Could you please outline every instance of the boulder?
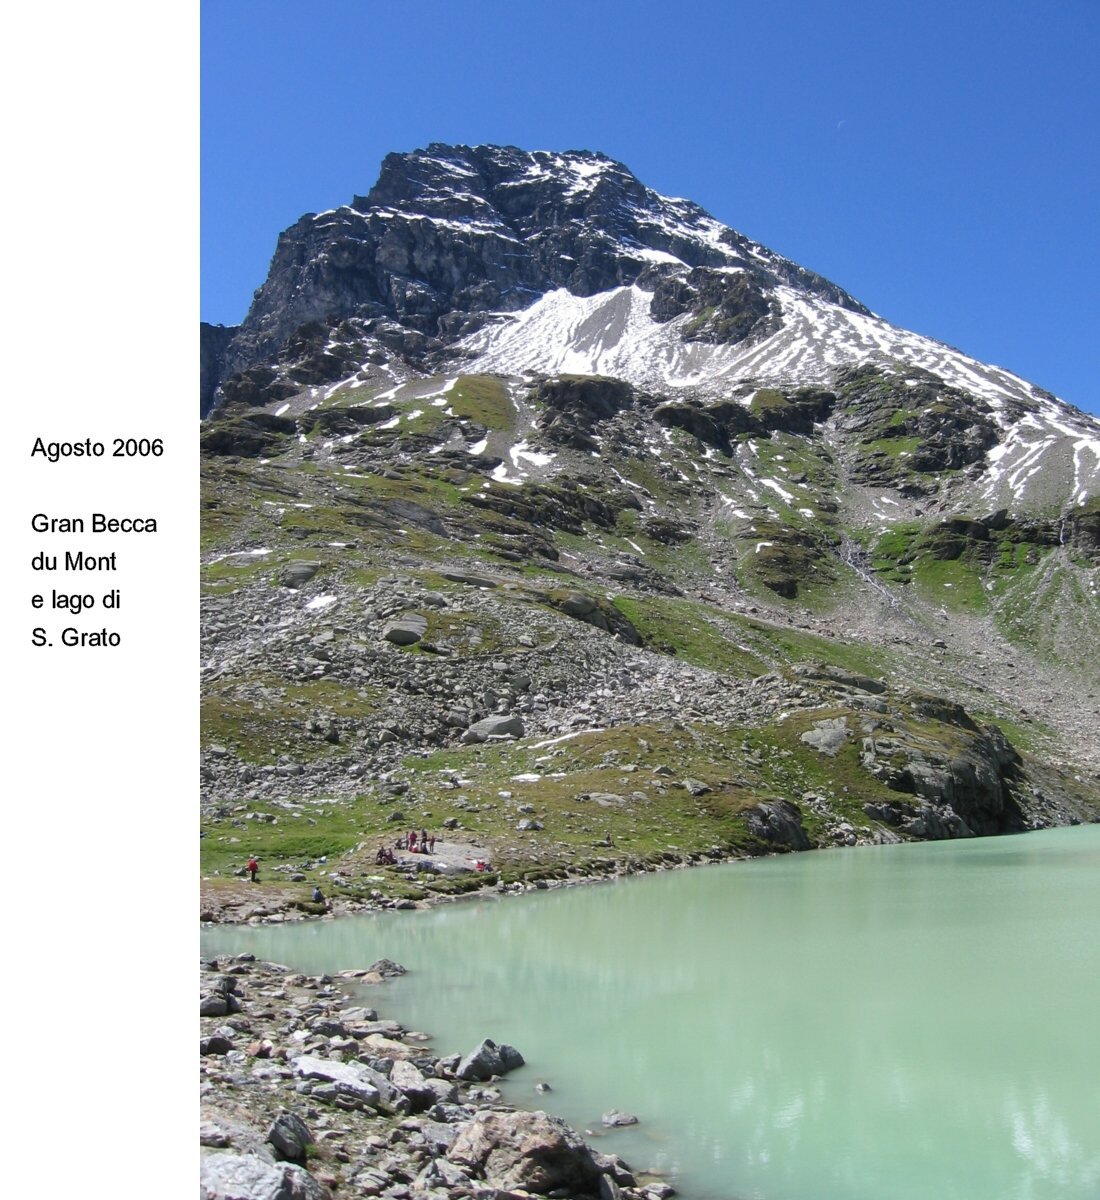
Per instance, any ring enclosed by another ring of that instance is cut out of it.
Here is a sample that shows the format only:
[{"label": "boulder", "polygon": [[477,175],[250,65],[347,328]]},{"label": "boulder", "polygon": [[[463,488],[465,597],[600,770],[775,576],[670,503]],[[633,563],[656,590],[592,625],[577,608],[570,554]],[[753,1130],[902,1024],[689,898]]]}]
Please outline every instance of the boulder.
[{"label": "boulder", "polygon": [[417,613],[406,613],[386,624],[383,630],[383,637],[386,641],[399,646],[416,644],[423,638],[427,627],[427,621],[425,617]]},{"label": "boulder", "polygon": [[835,757],[848,738],[847,718],[841,717],[815,722],[814,726],[801,735],[801,741],[827,756]]},{"label": "boulder", "polygon": [[306,1160],[307,1153],[314,1140],[310,1130],[299,1116],[290,1112],[282,1112],[276,1118],[267,1134],[267,1141],[273,1146],[276,1156],[280,1159],[303,1164]]},{"label": "boulder", "polygon": [[488,578],[464,571],[455,570],[440,572],[441,577],[450,581],[461,583],[473,587],[491,589],[497,586],[496,581]]},{"label": "boulder", "polygon": [[240,1001],[235,995],[229,992],[216,991],[204,994],[200,997],[200,1016],[209,1017],[225,1016],[240,1011]]},{"label": "boulder", "polygon": [[490,1186],[507,1190],[522,1189],[544,1195],[559,1189],[566,1189],[566,1194],[594,1195],[599,1187],[600,1173],[591,1152],[578,1135],[562,1121],[543,1112],[505,1112],[483,1111],[461,1127],[446,1156],[451,1163],[482,1170]]},{"label": "boulder", "polygon": [[217,1033],[207,1037],[200,1039],[200,1055],[225,1055],[234,1049],[234,1044],[230,1037]]},{"label": "boulder", "polygon": [[331,1192],[302,1167],[291,1163],[269,1164],[254,1156],[225,1153],[216,1153],[203,1156],[200,1167],[200,1200],[331,1200]]},{"label": "boulder", "polygon": [[301,561],[294,561],[284,565],[279,572],[278,578],[281,585],[293,589],[297,589],[313,578],[321,568],[323,564],[319,562]]},{"label": "boulder", "polygon": [[438,1099],[435,1089],[430,1086],[421,1071],[410,1062],[404,1059],[397,1059],[393,1063],[390,1073],[390,1082],[408,1098],[414,1112],[422,1111],[436,1103]]},{"label": "boulder", "polygon": [[304,1054],[296,1062],[297,1073],[304,1079],[316,1080],[333,1086],[333,1098],[342,1097],[353,1102],[356,1106],[403,1114],[410,1110],[410,1102],[383,1074],[361,1063],[345,1063]]},{"label": "boulder", "polygon": [[490,1039],[485,1039],[476,1048],[461,1059],[455,1071],[456,1076],[460,1079],[470,1081],[485,1081],[496,1075],[500,1075],[524,1065],[524,1060],[521,1054],[511,1046],[505,1045],[498,1046]]},{"label": "boulder", "polygon": [[467,743],[484,742],[490,737],[510,735],[517,737],[524,736],[525,728],[521,719],[517,716],[509,714],[492,716],[479,721],[470,726],[462,736],[462,740]]},{"label": "boulder", "polygon": [[392,960],[387,958],[383,958],[376,961],[367,968],[368,973],[375,973],[387,977],[401,976],[407,973],[406,968]]}]

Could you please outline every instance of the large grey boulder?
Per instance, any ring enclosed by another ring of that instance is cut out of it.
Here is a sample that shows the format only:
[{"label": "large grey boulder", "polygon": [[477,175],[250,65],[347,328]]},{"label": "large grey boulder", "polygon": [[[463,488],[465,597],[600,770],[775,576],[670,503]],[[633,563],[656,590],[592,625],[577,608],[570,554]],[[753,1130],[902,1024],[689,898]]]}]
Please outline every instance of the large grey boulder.
[{"label": "large grey boulder", "polygon": [[312,561],[296,561],[285,564],[279,572],[279,581],[283,586],[293,589],[297,589],[313,578],[322,567],[323,563]]},{"label": "large grey boulder", "polygon": [[522,737],[526,731],[522,721],[518,716],[510,714],[487,717],[471,725],[462,736],[462,741],[467,743],[484,742],[490,737],[509,736]]},{"label": "large grey boulder", "polygon": [[331,1192],[308,1172],[298,1165],[290,1163],[269,1164],[254,1156],[216,1153],[203,1156],[200,1167],[200,1200],[331,1200]]},{"label": "large grey boulder", "polygon": [[390,643],[397,645],[410,645],[418,643],[423,637],[427,627],[427,621],[425,617],[417,613],[407,613],[387,623],[383,630],[383,638]]},{"label": "large grey boulder", "polygon": [[297,1073],[304,1079],[314,1080],[333,1087],[333,1099],[341,1097],[359,1106],[405,1115],[410,1109],[410,1101],[383,1075],[362,1063],[345,1063],[304,1054],[296,1060]]},{"label": "large grey boulder", "polygon": [[390,1082],[408,1098],[414,1112],[421,1111],[436,1103],[438,1099],[435,1089],[429,1085],[421,1071],[412,1063],[403,1059],[397,1059],[393,1063],[390,1073]]},{"label": "large grey boulder", "polygon": [[847,718],[841,717],[823,720],[814,723],[813,727],[801,735],[801,741],[822,753],[834,758],[848,738]]},{"label": "large grey boulder", "polygon": [[567,1194],[593,1195],[598,1189],[600,1173],[591,1153],[578,1134],[559,1119],[542,1112],[506,1112],[482,1111],[461,1127],[446,1156],[449,1161],[474,1169],[480,1169],[491,1186],[505,1190],[522,1189],[544,1195],[558,1189],[568,1189]]}]

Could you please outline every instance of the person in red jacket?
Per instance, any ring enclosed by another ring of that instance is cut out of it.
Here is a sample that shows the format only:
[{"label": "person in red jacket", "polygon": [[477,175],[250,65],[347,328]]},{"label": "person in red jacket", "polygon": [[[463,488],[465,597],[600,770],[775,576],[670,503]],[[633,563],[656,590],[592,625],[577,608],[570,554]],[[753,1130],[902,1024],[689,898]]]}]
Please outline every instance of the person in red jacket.
[{"label": "person in red jacket", "polygon": [[249,873],[251,882],[256,883],[259,869],[257,859],[253,856],[248,860],[247,869]]}]

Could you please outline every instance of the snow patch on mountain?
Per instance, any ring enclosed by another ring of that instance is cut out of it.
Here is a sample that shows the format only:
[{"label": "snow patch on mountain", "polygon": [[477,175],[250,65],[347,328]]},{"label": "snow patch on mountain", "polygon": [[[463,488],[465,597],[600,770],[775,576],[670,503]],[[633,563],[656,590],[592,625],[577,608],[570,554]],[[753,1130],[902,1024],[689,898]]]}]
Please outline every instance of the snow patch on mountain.
[{"label": "snow patch on mountain", "polygon": [[659,323],[650,314],[651,293],[633,284],[582,298],[564,289],[551,290],[522,312],[496,315],[496,321],[461,342],[461,350],[472,357],[481,371],[520,375],[526,372],[607,375],[656,389],[693,389],[703,394],[725,395],[730,385],[747,381],[773,386],[829,385],[837,369],[853,363],[875,362],[921,367],[989,402],[999,414],[1006,400],[1042,406],[1052,419],[1065,419],[1060,407],[1042,398],[1030,384],[1007,371],[984,364],[934,340],[782,285],[773,291],[782,311],[782,328],[768,336],[731,345],[682,341],[687,315]]}]

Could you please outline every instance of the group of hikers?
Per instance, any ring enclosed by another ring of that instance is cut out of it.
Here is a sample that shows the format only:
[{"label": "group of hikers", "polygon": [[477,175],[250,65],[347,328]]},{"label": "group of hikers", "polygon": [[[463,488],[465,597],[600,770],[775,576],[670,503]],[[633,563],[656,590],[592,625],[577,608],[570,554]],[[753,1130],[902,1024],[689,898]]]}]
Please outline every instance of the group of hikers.
[{"label": "group of hikers", "polygon": [[423,828],[418,836],[416,829],[412,829],[397,838],[396,849],[406,849],[413,854],[419,852],[425,854],[433,853],[436,839],[434,834],[430,835]]},{"label": "group of hikers", "polygon": [[427,855],[435,852],[436,836],[428,833],[426,829],[411,829],[406,833],[399,835],[392,849],[380,842],[376,854],[376,865],[398,865],[398,860],[394,851],[407,851],[411,853],[419,853]]},{"label": "group of hikers", "polygon": [[[379,842],[375,860],[377,865],[398,865],[398,860],[394,850],[427,855],[434,853],[437,837],[424,829],[410,829],[407,833],[403,833],[397,838],[393,849]],[[252,883],[258,882],[259,864],[256,856],[250,856],[245,869]],[[323,902],[324,898],[319,889],[315,888],[313,900],[318,903]],[[477,870],[485,869],[483,864],[478,864]]]}]

